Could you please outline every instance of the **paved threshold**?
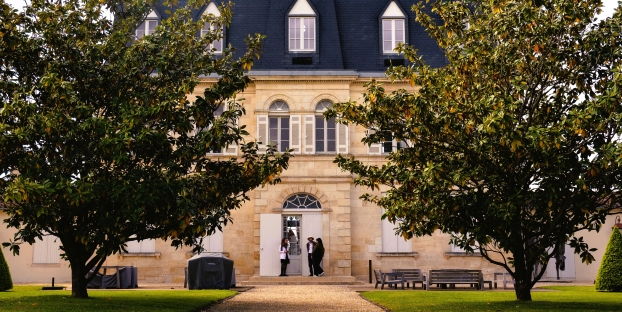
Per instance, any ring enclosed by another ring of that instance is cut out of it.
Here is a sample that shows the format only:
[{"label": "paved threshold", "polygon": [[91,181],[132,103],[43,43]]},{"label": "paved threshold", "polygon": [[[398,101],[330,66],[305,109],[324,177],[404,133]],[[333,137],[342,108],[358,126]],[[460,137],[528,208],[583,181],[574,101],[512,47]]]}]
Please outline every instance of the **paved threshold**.
[{"label": "paved threshold", "polygon": [[355,291],[347,286],[311,285],[281,285],[269,286],[263,285],[261,286],[256,286],[233,297],[211,306],[203,312],[212,311],[266,311],[271,312],[298,311],[386,311],[364,299]]}]

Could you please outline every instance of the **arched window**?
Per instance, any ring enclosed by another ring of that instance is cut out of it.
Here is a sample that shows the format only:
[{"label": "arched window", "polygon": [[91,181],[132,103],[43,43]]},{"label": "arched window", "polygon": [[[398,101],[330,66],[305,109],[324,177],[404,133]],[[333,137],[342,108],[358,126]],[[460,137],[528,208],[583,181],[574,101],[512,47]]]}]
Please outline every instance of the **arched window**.
[{"label": "arched window", "polygon": [[311,195],[302,193],[303,194],[296,194],[291,196],[287,198],[283,204],[282,209],[321,209],[321,205],[318,199]]},{"label": "arched window", "polygon": [[276,144],[279,151],[284,152],[290,147],[290,128],[289,107],[284,101],[278,101],[271,104],[269,108],[269,143]]},{"label": "arched window", "polygon": [[325,120],[322,114],[328,109],[332,107],[332,102],[326,100],[319,102],[316,106],[315,112],[316,118],[315,122],[316,126],[315,133],[315,153],[332,153],[336,152],[336,148],[337,142],[336,143],[337,136],[336,134],[337,130],[335,120],[334,118],[327,120]]}]

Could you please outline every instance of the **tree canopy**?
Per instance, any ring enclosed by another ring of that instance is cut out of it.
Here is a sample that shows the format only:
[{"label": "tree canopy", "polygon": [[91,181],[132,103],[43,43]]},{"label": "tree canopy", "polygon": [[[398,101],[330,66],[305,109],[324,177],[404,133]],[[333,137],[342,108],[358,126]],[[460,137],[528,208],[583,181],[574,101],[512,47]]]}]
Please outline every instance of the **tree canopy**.
[{"label": "tree canopy", "polygon": [[363,141],[370,144],[392,139],[405,143],[406,147],[390,154],[383,166],[366,163],[349,156],[339,156],[335,162],[343,169],[356,174],[355,184],[377,189],[381,184],[390,187],[385,198],[367,194],[362,198],[387,209],[383,217],[398,224],[397,233],[407,238],[432,234],[438,230],[452,234],[451,242],[469,251],[477,250],[485,259],[506,269],[516,280],[515,288],[517,300],[531,300],[530,290],[545,271],[533,272],[536,264],[546,264],[564,244],[569,243],[587,264],[594,260],[589,247],[579,234],[581,230],[599,230],[608,215],[619,212],[622,159],[621,127],[622,109],[622,12],[619,7],[612,17],[601,22],[595,19],[602,1],[551,0],[531,1],[505,0],[496,1],[455,0],[435,2],[429,15],[422,4],[413,6],[416,18],[445,53],[447,64],[440,68],[429,67],[413,47],[402,45],[396,49],[409,61],[406,67],[391,67],[386,74],[392,79],[410,81],[418,90],[414,93],[403,90],[387,93],[379,82],[368,83],[363,103],[349,102],[337,104],[325,115],[370,129]]},{"label": "tree canopy", "polygon": [[[127,241],[157,238],[170,241],[173,246],[197,246],[197,240],[218,230],[231,221],[231,211],[240,207],[248,198],[246,193],[259,186],[279,182],[279,174],[287,168],[289,153],[278,153],[271,146],[264,154],[257,154],[257,142],[246,142],[244,138],[248,133],[237,121],[246,111],[237,97],[250,81],[246,73],[260,53],[262,35],[248,36],[248,50],[234,53],[233,47],[225,47],[220,55],[216,55],[210,44],[224,36],[222,30],[231,20],[231,3],[220,7],[221,16],[206,15],[194,18],[192,9],[207,5],[207,0],[190,1],[184,7],[171,3],[170,17],[160,20],[153,33],[142,38],[135,36],[135,31],[152,9],[153,1],[35,0],[22,12],[15,11],[2,0],[0,6],[0,194],[6,203],[7,224],[17,230],[13,241],[6,244],[17,254],[21,243],[32,243],[46,234],[60,238],[62,255],[72,265],[72,296],[87,297],[87,273],[100,267],[109,255],[124,251]],[[223,156],[215,157],[209,152],[236,145],[240,150],[237,157]],[[188,97],[204,77],[218,77],[197,97]],[[205,23],[210,23],[213,30],[199,37]],[[218,118],[213,113],[223,106],[228,107]],[[114,13],[114,21],[109,18],[106,9]]]}]

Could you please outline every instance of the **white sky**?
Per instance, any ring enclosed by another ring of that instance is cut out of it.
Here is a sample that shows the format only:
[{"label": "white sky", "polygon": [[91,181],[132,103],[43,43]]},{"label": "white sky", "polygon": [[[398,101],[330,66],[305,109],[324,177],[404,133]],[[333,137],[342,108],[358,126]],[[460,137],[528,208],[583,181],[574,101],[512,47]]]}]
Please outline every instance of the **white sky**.
[{"label": "white sky", "polygon": [[[603,11],[601,15],[601,18],[605,18],[610,16],[612,15],[615,8],[618,4],[618,0],[603,0]],[[29,0],[3,0],[6,2],[10,4],[14,7],[16,8],[20,8],[24,6],[24,4]]]}]

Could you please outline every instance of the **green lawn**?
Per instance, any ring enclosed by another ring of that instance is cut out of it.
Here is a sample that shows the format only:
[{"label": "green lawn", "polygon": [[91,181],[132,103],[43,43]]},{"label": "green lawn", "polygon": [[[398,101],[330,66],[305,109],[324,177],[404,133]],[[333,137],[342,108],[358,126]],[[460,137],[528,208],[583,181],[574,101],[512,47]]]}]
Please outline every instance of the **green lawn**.
[{"label": "green lawn", "polygon": [[461,291],[445,290],[423,291],[379,291],[363,292],[362,296],[384,307],[393,312],[406,311],[431,311],[435,312],[446,311],[622,311],[622,293],[616,293],[596,292],[593,286],[549,286],[543,288],[551,291],[532,291],[532,302],[517,302],[513,291]]},{"label": "green lawn", "polygon": [[42,291],[40,286],[16,286],[10,291],[0,293],[0,311],[97,311],[117,311],[138,312],[145,311],[152,312],[169,311],[173,312],[196,311],[216,301],[235,295],[238,292],[226,290],[105,290],[89,290],[89,299],[79,299],[71,298],[71,291]]}]

